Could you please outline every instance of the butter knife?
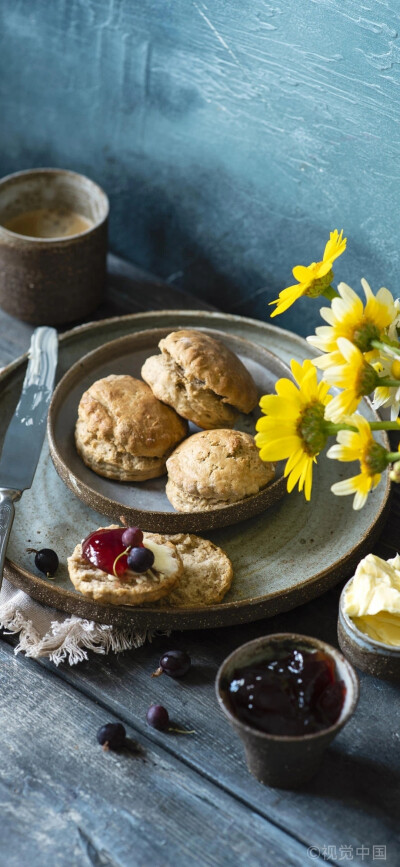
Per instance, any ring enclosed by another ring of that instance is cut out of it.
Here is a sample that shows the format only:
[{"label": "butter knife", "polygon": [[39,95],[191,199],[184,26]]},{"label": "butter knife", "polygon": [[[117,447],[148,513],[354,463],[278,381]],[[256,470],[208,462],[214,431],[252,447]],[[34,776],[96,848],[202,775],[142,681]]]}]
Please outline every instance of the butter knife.
[{"label": "butter knife", "polygon": [[56,329],[47,327],[39,327],[32,333],[29,355],[29,360],[21,394],[16,410],[6,431],[0,458],[0,588],[2,580],[6,550],[15,513],[14,504],[22,495],[23,491],[31,487],[44,440],[48,410],[54,384],[58,352],[58,341]]}]

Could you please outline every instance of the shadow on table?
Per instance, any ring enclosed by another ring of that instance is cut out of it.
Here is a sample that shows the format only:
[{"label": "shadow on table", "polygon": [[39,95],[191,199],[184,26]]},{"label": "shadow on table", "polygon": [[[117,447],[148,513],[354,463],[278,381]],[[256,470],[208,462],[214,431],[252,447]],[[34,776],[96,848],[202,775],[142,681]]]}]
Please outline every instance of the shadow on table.
[{"label": "shadow on table", "polygon": [[307,786],[303,791],[321,797],[339,801],[341,805],[360,808],[376,817],[377,803],[381,810],[388,813],[394,823],[400,821],[400,777],[388,764],[354,755],[350,755],[333,746],[329,750],[324,757],[322,765],[318,774]]}]

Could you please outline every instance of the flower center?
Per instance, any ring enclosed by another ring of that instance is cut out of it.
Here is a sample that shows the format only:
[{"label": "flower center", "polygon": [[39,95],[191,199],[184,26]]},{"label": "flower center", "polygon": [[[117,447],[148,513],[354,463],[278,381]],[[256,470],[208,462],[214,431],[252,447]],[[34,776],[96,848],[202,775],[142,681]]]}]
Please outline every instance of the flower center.
[{"label": "flower center", "polygon": [[324,414],[325,408],[323,404],[318,401],[316,401],[307,405],[301,414],[297,423],[296,431],[302,442],[305,451],[311,458],[320,452],[325,447],[327,440],[327,434],[325,430]]},{"label": "flower center", "polygon": [[390,372],[392,377],[397,380],[400,380],[400,361],[396,360],[394,360],[391,366],[391,370]]},{"label": "flower center", "polygon": [[313,279],[310,283],[305,292],[305,295],[313,298],[318,297],[329,287],[334,277],[332,268],[325,276],[318,278]]},{"label": "flower center", "polygon": [[386,469],[387,465],[387,452],[385,448],[375,441],[371,443],[365,451],[361,460],[361,469],[370,476],[380,473]]},{"label": "flower center", "polygon": [[379,383],[379,378],[373,367],[369,363],[364,363],[358,373],[356,384],[357,395],[362,396],[370,394]]},{"label": "flower center", "polygon": [[374,340],[379,340],[380,336],[379,330],[375,323],[368,320],[363,321],[353,330],[353,343],[359,348],[362,353],[372,350],[371,341]]}]

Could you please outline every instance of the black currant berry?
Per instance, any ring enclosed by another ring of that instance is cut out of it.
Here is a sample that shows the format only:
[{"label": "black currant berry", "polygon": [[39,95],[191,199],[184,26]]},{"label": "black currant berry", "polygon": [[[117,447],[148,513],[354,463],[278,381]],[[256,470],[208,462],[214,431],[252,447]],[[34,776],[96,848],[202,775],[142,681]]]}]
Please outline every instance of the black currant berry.
[{"label": "black currant berry", "polygon": [[44,548],[35,552],[35,564],[38,570],[48,577],[52,577],[55,573],[59,565],[59,560],[56,552],[51,549]]},{"label": "black currant berry", "polygon": [[167,730],[169,726],[169,715],[167,709],[160,705],[151,705],[148,710],[146,716],[146,720],[149,725],[154,728],[158,730],[163,731]]},{"label": "black currant berry", "polygon": [[191,666],[191,660],[189,656],[185,651],[176,650],[172,650],[165,653],[161,658],[159,664],[162,672],[173,678],[178,678],[184,676],[189,670]]},{"label": "black currant berry", "polygon": [[128,554],[127,559],[128,568],[138,574],[142,574],[152,567],[154,563],[154,553],[145,547],[132,547]]},{"label": "black currant berry", "polygon": [[122,535],[122,543],[127,547],[141,547],[143,540],[143,532],[137,527],[127,527]]},{"label": "black currant berry", "polygon": [[120,723],[109,723],[102,726],[97,732],[97,742],[102,745],[104,750],[118,750],[124,745],[126,734],[125,727]]}]

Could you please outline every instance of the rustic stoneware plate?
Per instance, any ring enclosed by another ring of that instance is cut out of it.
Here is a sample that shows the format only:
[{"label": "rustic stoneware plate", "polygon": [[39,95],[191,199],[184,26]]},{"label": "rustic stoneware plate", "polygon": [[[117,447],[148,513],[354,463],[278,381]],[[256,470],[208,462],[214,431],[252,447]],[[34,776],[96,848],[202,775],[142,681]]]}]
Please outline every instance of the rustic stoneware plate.
[{"label": "rustic stoneware plate", "polygon": [[[179,513],[174,510],[165,493],[167,475],[139,483],[117,481],[101,477],[85,465],[75,449],[74,434],[80,398],[93,382],[111,374],[128,374],[140,378],[142,365],[149,356],[159,353],[158,342],[169,334],[170,328],[146,330],[109,342],[80,359],[64,376],[56,388],[49,411],[48,430],[50,453],[57,471],[65,483],[82,501],[110,519],[118,522],[122,514],[130,525],[138,526],[147,531],[167,533],[204,531],[240,522],[264,511],[282,497],[286,490],[286,483],[279,465],[276,479],[260,492],[243,500],[215,510],[192,513]],[[244,339],[211,329],[202,329],[212,336],[224,341],[225,345],[238,355],[255,380],[259,395],[273,392],[275,383],[281,376],[292,376],[286,365],[266,349]],[[256,420],[261,413],[258,406],[251,415],[240,415],[236,427],[254,434]],[[200,429],[190,424],[189,434]]]},{"label": "rustic stoneware plate", "polygon": [[[383,522],[388,501],[389,482],[387,473],[361,512],[353,512],[351,498],[335,497],[330,491],[331,484],[338,479],[354,474],[354,467],[320,457],[314,473],[312,500],[307,505],[302,495],[294,492],[284,497],[269,510],[240,524],[203,534],[225,549],[234,564],[235,577],[231,589],[221,604],[207,609],[171,610],[152,607],[139,609],[95,604],[76,592],[69,581],[66,560],[78,541],[106,521],[103,517],[81,502],[64,484],[54,470],[47,441],[44,446],[32,489],[26,492],[16,507],[16,516],[9,544],[5,575],[12,583],[43,603],[65,611],[102,622],[137,629],[182,629],[214,627],[252,621],[290,609],[319,595],[352,572],[360,557],[368,552]],[[114,339],[150,328],[212,328],[257,343],[275,353],[287,364],[293,356],[300,361],[314,353],[302,338],[266,323],[221,313],[198,311],[156,311],[96,322],[69,331],[60,338],[58,379],[85,354]],[[11,416],[16,406],[26,367],[26,355],[0,372],[0,445]],[[25,550],[29,547],[53,547],[59,555],[61,565],[53,582],[36,574],[32,555]],[[368,418],[376,417],[365,401],[361,409]]]}]

